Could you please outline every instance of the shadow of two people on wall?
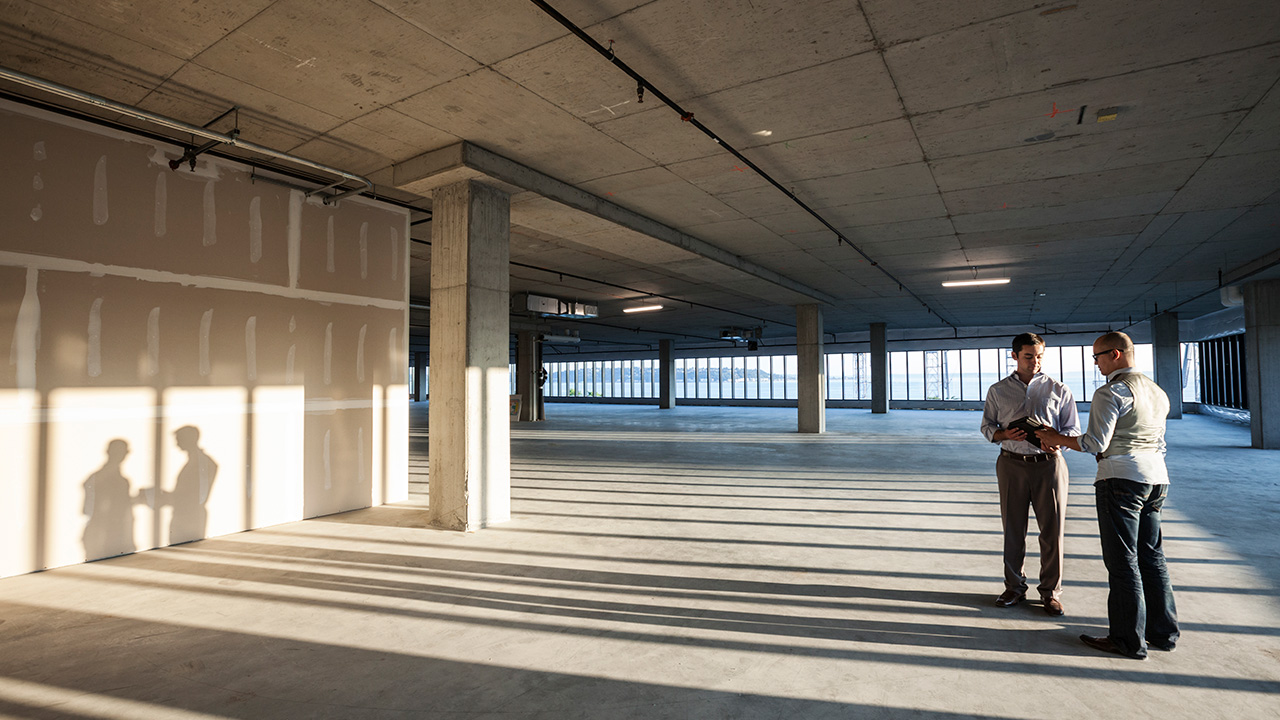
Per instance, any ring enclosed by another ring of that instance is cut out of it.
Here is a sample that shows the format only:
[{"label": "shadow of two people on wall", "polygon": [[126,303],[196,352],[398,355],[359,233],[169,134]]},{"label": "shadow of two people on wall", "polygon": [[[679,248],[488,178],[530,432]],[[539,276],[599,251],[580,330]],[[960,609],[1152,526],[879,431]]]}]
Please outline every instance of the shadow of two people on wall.
[{"label": "shadow of two people on wall", "polygon": [[131,492],[131,481],[123,475],[122,466],[131,449],[125,440],[117,438],[107,443],[105,463],[85,480],[83,513],[87,518],[82,540],[88,560],[136,552],[138,548],[135,539],[133,506],[144,503],[156,511],[167,504],[172,508],[167,545],[177,544],[202,538],[206,535],[208,514],[206,506],[219,466],[199,445],[200,432],[197,427],[188,425],[174,431],[175,444],[188,455],[187,461],[177,475],[173,490],[167,491],[158,486]]}]

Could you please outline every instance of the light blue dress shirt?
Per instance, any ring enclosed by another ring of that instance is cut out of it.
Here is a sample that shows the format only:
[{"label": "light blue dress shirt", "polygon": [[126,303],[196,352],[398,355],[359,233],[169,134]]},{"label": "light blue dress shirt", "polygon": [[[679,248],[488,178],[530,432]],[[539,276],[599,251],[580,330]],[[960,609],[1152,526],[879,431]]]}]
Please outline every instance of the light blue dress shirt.
[{"label": "light blue dress shirt", "polygon": [[[1042,373],[1037,373],[1029,383],[1023,383],[1015,371],[989,388],[984,406],[981,430],[988,441],[994,442],[994,434],[999,430],[1006,428],[1008,423],[1025,416],[1033,418],[1067,436],[1076,436],[1080,434],[1080,428],[1077,407],[1069,387]],[[1044,451],[1038,446],[1025,441],[1004,440],[1001,445],[1003,449],[1023,455],[1040,454]]]}]

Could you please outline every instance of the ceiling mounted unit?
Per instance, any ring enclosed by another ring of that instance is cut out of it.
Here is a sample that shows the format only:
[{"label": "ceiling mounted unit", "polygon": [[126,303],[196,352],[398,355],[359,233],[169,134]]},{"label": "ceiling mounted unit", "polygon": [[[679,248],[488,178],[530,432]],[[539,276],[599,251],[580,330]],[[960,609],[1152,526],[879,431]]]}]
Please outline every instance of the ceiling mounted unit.
[{"label": "ceiling mounted unit", "polygon": [[553,331],[541,334],[540,337],[541,342],[563,344],[575,344],[580,343],[580,337],[578,331],[572,330],[563,330],[561,331]]},{"label": "ceiling mounted unit", "polygon": [[720,339],[737,342],[759,340],[762,333],[762,327],[743,328],[733,327],[721,329]]},{"label": "ceiling mounted unit", "polygon": [[523,313],[530,313],[544,317],[583,318],[592,318],[598,316],[598,305],[576,301],[567,301],[552,297],[538,295],[530,293],[519,293],[512,296],[511,301],[512,312]]}]

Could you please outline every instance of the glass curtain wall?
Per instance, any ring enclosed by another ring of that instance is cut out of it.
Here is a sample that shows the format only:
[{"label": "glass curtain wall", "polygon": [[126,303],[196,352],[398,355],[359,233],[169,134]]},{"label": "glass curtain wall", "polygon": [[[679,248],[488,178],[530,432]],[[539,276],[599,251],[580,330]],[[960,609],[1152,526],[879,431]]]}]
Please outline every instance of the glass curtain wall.
[{"label": "glass curtain wall", "polygon": [[[901,401],[982,402],[988,388],[1017,367],[1005,348],[980,348],[976,349],[896,351],[889,353],[890,400]],[[796,354],[675,358],[675,396],[679,399],[763,400],[793,400],[797,398],[798,363]],[[574,397],[655,399],[659,392],[659,365],[656,359],[547,362],[548,379],[543,391],[546,397]],[[1233,337],[1202,343],[1182,343],[1183,401],[1200,402],[1203,386],[1218,404],[1231,407],[1244,404],[1241,341]],[[1043,371],[1067,384],[1078,401],[1089,401],[1094,391],[1105,382],[1092,361],[1090,345],[1046,347]],[[871,400],[870,353],[835,352],[825,356],[827,398],[831,400]],[[1152,345],[1137,345],[1137,367],[1150,375],[1153,371]],[[514,364],[511,370],[511,393],[515,392]]]}]

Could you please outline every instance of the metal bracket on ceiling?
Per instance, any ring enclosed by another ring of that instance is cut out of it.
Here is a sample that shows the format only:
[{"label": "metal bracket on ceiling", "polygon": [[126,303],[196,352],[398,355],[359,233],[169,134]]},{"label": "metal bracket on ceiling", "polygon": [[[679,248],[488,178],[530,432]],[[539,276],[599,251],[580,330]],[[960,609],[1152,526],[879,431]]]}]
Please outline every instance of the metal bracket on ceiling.
[{"label": "metal bracket on ceiling", "polygon": [[[238,129],[230,134],[223,134],[168,117],[29,75],[0,66],[0,78],[85,105],[109,111],[154,125],[205,139],[210,141],[199,148],[188,148],[177,162],[178,167],[184,162],[193,163],[196,156],[219,144],[231,145],[251,153],[286,162],[291,165],[319,172],[326,176],[335,176],[340,179],[326,187],[334,188],[347,181],[358,183],[362,187],[350,188],[323,198],[324,204],[331,205],[348,196],[372,190],[373,184],[369,179],[297,156],[241,140]],[[226,116],[223,114],[209,125]]]},{"label": "metal bracket on ceiling", "polygon": [[[178,159],[169,161],[169,167],[175,171],[184,163],[189,164],[190,170],[195,171],[197,157],[215,146],[224,143],[219,139],[214,139],[200,146],[189,145],[184,148],[184,154]],[[226,136],[234,141],[239,137],[238,106],[232,107],[201,127],[207,129],[234,112],[237,116],[233,128]]]}]

